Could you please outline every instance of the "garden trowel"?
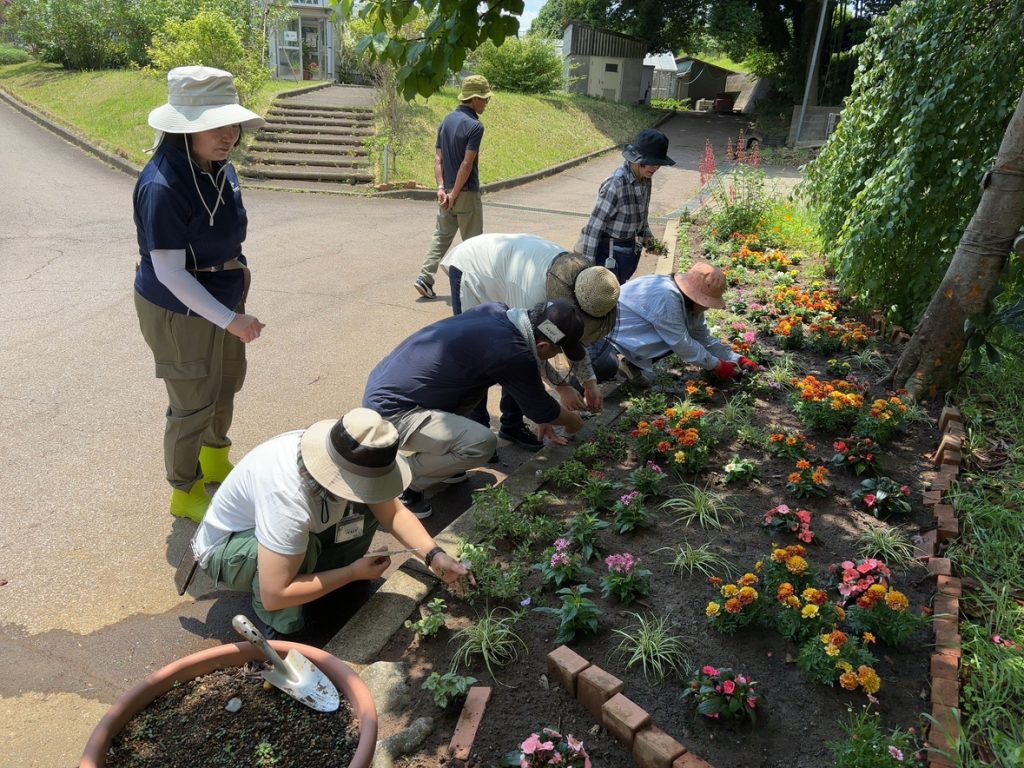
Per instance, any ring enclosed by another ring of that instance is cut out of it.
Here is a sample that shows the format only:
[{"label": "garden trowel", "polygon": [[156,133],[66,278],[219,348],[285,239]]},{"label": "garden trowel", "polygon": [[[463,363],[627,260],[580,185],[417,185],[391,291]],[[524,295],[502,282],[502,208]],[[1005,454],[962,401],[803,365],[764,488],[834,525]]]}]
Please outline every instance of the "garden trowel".
[{"label": "garden trowel", "polygon": [[298,651],[291,649],[283,660],[246,616],[237,614],[233,619],[232,623],[237,632],[254,645],[272,664],[273,668],[261,672],[264,679],[296,700],[315,710],[323,712],[332,712],[337,710],[340,704],[339,693],[333,684],[320,669]]}]

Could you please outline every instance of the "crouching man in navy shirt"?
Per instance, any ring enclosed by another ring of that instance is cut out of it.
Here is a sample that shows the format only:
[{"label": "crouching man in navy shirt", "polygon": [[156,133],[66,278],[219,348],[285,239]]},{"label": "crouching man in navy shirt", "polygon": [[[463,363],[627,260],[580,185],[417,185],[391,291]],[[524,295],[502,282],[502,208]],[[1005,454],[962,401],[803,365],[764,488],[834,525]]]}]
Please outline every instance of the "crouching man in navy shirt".
[{"label": "crouching man in navy shirt", "polygon": [[501,385],[515,400],[526,416],[537,424],[538,439],[549,437],[561,442],[553,428],[558,425],[575,434],[584,425],[579,415],[562,407],[546,390],[539,373],[543,362],[563,353],[572,361],[582,360],[585,354],[581,341],[584,330],[582,313],[567,300],[541,302],[529,310],[491,302],[425,327],[405,340],[370,373],[362,404],[378,412],[398,428],[402,453],[406,454],[414,477],[402,500],[419,517],[428,517],[432,511],[423,501],[423,489],[439,482],[465,480],[465,471],[483,465],[495,452],[496,438],[489,428],[467,417],[491,386]]}]

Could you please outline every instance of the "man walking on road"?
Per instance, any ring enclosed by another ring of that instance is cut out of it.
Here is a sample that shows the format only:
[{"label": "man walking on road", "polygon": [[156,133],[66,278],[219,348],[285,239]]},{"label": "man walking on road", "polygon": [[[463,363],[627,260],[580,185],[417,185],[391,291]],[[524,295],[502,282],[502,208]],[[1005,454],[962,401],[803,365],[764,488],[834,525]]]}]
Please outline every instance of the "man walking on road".
[{"label": "man walking on road", "polygon": [[461,234],[463,241],[482,233],[483,229],[478,166],[478,157],[485,128],[478,118],[486,108],[493,93],[485,77],[478,75],[470,75],[464,79],[458,98],[461,104],[441,122],[437,136],[435,154],[435,174],[439,209],[435,231],[430,247],[414,285],[420,296],[430,299],[435,297],[434,282],[439,263],[449,247],[457,231]]}]

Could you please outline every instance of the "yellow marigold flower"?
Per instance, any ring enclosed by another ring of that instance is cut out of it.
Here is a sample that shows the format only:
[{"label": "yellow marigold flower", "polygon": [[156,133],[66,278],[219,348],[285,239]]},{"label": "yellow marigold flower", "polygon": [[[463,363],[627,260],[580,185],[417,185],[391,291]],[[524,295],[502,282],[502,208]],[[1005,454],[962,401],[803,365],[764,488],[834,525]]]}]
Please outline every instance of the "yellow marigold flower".
[{"label": "yellow marigold flower", "polygon": [[838,605],[834,605],[833,608],[836,614],[837,620],[841,622],[846,620],[846,612],[844,608]]},{"label": "yellow marigold flower", "polygon": [[754,566],[755,570],[756,571],[760,572],[763,568],[763,561],[759,560],[757,561],[756,561]]},{"label": "yellow marigold flower", "polygon": [[870,667],[862,665],[858,669],[857,676],[861,685],[867,693],[872,694],[876,693],[880,689],[881,683],[880,678],[876,672]]},{"label": "yellow marigold flower", "polygon": [[852,672],[853,670],[852,664],[846,661],[841,660],[841,661],[836,662],[836,667],[841,670],[845,672]]},{"label": "yellow marigold flower", "polygon": [[802,557],[798,555],[794,555],[786,561],[786,567],[789,572],[798,575],[805,573],[807,569],[808,565],[807,561]]},{"label": "yellow marigold flower", "polygon": [[885,597],[885,601],[889,608],[892,610],[900,612],[905,611],[909,606],[909,602],[906,596],[902,593],[895,590],[890,590]]},{"label": "yellow marigold flower", "polygon": [[824,644],[829,644],[831,639],[831,633],[827,633],[819,636],[820,641]]},{"label": "yellow marigold flower", "polygon": [[758,592],[753,587],[745,586],[739,589],[738,598],[744,605],[749,604],[758,599]]},{"label": "yellow marigold flower", "polygon": [[750,586],[758,583],[759,579],[755,574],[748,572],[743,575],[738,581],[739,584],[745,586]]},{"label": "yellow marigold flower", "polygon": [[869,594],[876,598],[883,596],[887,591],[887,587],[881,584],[876,583],[871,585],[867,590]]},{"label": "yellow marigold flower", "polygon": [[771,558],[772,557],[773,561],[778,562],[784,562],[790,554],[784,549],[778,548],[773,550]]},{"label": "yellow marigold flower", "polygon": [[713,617],[719,615],[722,606],[718,603],[713,601],[708,603],[706,607],[705,612],[707,617]]},{"label": "yellow marigold flower", "polygon": [[641,429],[649,427],[649,422],[645,421],[642,421],[638,422],[637,427]]},{"label": "yellow marigold flower", "polygon": [[876,643],[876,638],[874,634],[866,631],[863,634],[862,638],[865,643]]},{"label": "yellow marigold flower", "polygon": [[819,607],[813,604],[805,605],[801,611],[802,618],[817,618],[819,611]]},{"label": "yellow marigold flower", "polygon": [[802,596],[805,601],[812,602],[819,590],[813,587],[808,587],[802,591]]},{"label": "yellow marigold flower", "polygon": [[831,657],[839,656],[840,652],[840,648],[830,643],[826,647],[826,654]]},{"label": "yellow marigold flower", "polygon": [[799,599],[794,595],[790,595],[784,599],[784,603],[787,607],[794,608],[800,608],[801,604]]},{"label": "yellow marigold flower", "polygon": [[841,674],[839,680],[840,684],[844,689],[852,691],[856,690],[859,684],[858,675],[851,671],[846,671]]},{"label": "yellow marigold flower", "polygon": [[739,588],[734,584],[726,584],[721,587],[721,593],[724,597],[729,598],[736,596],[739,592]]},{"label": "yellow marigold flower", "polygon": [[686,453],[683,451],[677,451],[674,455],[674,461],[677,463],[684,463],[686,460]]}]

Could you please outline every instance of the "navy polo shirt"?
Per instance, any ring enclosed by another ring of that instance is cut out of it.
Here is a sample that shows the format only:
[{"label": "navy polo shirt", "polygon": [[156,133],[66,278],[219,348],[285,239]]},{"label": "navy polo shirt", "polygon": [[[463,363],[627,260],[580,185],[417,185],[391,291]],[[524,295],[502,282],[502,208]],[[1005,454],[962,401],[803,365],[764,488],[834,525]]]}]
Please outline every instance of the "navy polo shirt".
[{"label": "navy polo shirt", "polygon": [[417,407],[426,409],[465,414],[484,396],[488,387],[499,384],[514,398],[525,415],[537,423],[549,423],[558,417],[561,405],[546,392],[541,380],[537,360],[523,336],[506,315],[507,305],[495,302],[482,304],[458,315],[437,322],[418,331],[404,341],[370,372],[362,404],[388,418]]},{"label": "navy polo shirt", "polygon": [[[441,151],[442,159],[443,177],[445,189],[450,191],[454,185],[461,165],[467,150],[479,152],[484,131],[484,127],[477,114],[470,106],[462,104],[447,116],[440,125],[435,146]],[[472,192],[479,191],[478,163],[475,158],[471,173],[463,189]]]},{"label": "navy polo shirt", "polygon": [[[136,274],[135,288],[141,296],[160,307],[183,314],[191,313],[156,277],[150,256],[151,250],[185,250],[187,269],[199,269],[217,266],[233,259],[246,262],[241,250],[247,229],[247,217],[235,168],[228,162],[222,200],[210,225],[209,214],[200,199],[200,193],[211,211],[217,203],[217,187],[199,166],[195,165],[195,181],[189,166],[190,160],[184,150],[164,145],[141,171],[133,196],[135,221],[141,263]],[[220,272],[195,272],[195,277],[219,302],[234,310],[242,301],[245,277],[240,269]],[[215,174],[224,164],[214,163]]]}]

